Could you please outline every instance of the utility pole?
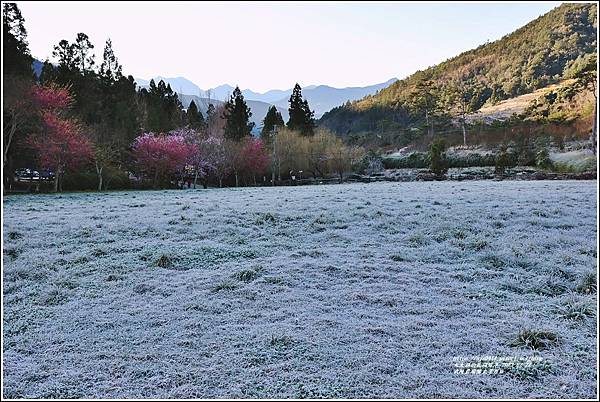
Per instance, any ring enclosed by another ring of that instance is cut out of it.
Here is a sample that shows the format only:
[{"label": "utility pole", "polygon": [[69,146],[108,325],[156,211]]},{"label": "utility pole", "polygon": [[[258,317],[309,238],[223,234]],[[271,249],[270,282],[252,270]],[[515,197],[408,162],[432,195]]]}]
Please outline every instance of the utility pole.
[{"label": "utility pole", "polygon": [[[277,125],[274,125],[272,132],[271,132],[273,148],[272,155],[272,185],[275,186],[275,168],[277,153],[276,154],[277,140]],[[278,160],[277,162],[278,170],[279,171],[280,164]],[[281,180],[280,173],[279,174],[279,180]]]}]

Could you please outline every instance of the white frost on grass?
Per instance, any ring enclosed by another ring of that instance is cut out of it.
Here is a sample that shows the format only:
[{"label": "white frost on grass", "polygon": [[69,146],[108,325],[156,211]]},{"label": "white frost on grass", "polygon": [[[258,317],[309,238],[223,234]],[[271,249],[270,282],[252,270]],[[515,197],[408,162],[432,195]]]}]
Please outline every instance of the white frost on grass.
[{"label": "white frost on grass", "polygon": [[[596,397],[596,293],[576,293],[581,279],[596,272],[596,181],[381,183],[301,187],[16,196],[4,198],[4,396],[13,398],[238,397],[416,397],[504,397],[587,398]],[[453,374],[454,356],[542,356],[548,364],[534,376],[480,376]],[[512,345],[521,329],[555,332],[560,342],[542,351]]]}]

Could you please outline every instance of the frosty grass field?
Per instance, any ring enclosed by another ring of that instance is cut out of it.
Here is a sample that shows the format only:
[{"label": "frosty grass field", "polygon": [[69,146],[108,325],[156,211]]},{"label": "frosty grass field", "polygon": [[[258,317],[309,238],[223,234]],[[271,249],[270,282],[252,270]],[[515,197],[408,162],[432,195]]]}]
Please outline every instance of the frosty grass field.
[{"label": "frosty grass field", "polygon": [[[4,198],[4,397],[484,397],[596,397],[596,291],[585,292],[596,269],[596,181],[499,182],[379,183],[323,186],[9,196]],[[479,355],[541,357],[543,362],[497,375],[455,374],[454,358]],[[521,329],[548,331],[545,348],[534,350],[519,344],[517,337]]]}]

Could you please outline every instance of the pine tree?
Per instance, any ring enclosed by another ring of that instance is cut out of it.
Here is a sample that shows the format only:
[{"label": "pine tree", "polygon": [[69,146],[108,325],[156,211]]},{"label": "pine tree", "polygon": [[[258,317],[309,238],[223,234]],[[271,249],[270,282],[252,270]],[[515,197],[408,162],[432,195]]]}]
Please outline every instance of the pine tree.
[{"label": "pine tree", "polygon": [[31,64],[33,59],[28,48],[27,36],[27,32],[24,25],[24,19],[19,9],[15,3],[3,3],[3,74],[12,74],[30,77],[32,76]]},{"label": "pine tree", "polygon": [[305,99],[302,104],[302,108],[304,115],[304,121],[302,133],[307,136],[311,136],[314,135],[315,122],[314,117],[314,111],[311,111],[307,100]]},{"label": "pine tree", "polygon": [[226,120],[224,133],[226,138],[236,141],[239,141],[246,137],[251,136],[251,132],[254,126],[254,122],[249,122],[249,119],[252,115],[250,108],[248,108],[239,87],[236,87],[227,103],[226,101],[223,117]]},{"label": "pine tree", "polygon": [[304,120],[303,101],[302,97],[301,88],[297,82],[289,99],[289,119],[287,125],[288,128],[292,130],[301,130],[303,125]]},{"label": "pine tree", "polygon": [[166,132],[181,126],[184,122],[184,118],[181,104],[176,93],[171,89],[170,85],[166,84],[162,79],[157,85],[154,80],[150,80],[149,89],[140,91],[141,96],[144,100],[147,111],[147,119],[145,127],[148,130],[154,132]]},{"label": "pine tree", "polygon": [[210,103],[209,103],[207,108],[206,115],[206,125],[207,133],[210,137],[211,136],[216,125],[218,116],[214,104]]},{"label": "pine tree", "polygon": [[192,100],[189,105],[186,113],[187,121],[190,127],[194,129],[204,129],[205,125],[204,117],[198,109],[194,101]]},{"label": "pine tree", "polygon": [[108,39],[105,46],[103,53],[103,61],[100,67],[100,76],[106,80],[110,82],[115,81],[119,81],[122,76],[122,67],[119,63],[116,57],[112,48],[112,41]]},{"label": "pine tree", "polygon": [[74,46],[64,39],[59,42],[59,44],[54,46],[52,55],[58,59],[58,65],[60,69],[67,70],[74,70],[76,67],[76,61],[74,53]]},{"label": "pine tree", "polygon": [[435,119],[440,111],[441,106],[440,91],[434,80],[423,80],[416,85],[412,93],[412,98],[410,102],[410,107],[416,115],[424,114],[425,123],[427,130],[429,136],[433,136]]},{"label": "pine tree", "polygon": [[301,134],[309,136],[314,134],[314,128],[315,124],[314,119],[314,112],[310,110],[307,100],[303,100],[302,96],[301,87],[296,83],[289,101],[290,105],[289,109],[289,119],[287,125],[288,128],[299,131]]},{"label": "pine tree", "polygon": [[282,127],[284,126],[284,122],[281,114],[273,104],[269,109],[263,121],[263,126],[261,132],[261,138],[265,144],[269,144],[271,140],[271,136],[275,126]]},{"label": "pine tree", "polygon": [[94,62],[94,56],[91,52],[94,47],[90,41],[88,36],[84,33],[78,33],[76,39],[75,43],[73,45],[72,44],[75,58],[75,63],[84,75],[93,70]]}]

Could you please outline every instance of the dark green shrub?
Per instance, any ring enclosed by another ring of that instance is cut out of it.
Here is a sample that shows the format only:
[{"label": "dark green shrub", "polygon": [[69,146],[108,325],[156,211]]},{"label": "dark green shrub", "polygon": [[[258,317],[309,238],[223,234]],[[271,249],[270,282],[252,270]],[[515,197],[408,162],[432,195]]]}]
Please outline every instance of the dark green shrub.
[{"label": "dark green shrub", "polygon": [[104,173],[104,179],[103,190],[121,190],[134,188],[126,171],[122,171],[117,169],[107,168]]},{"label": "dark green shrub", "polygon": [[385,166],[382,159],[381,155],[377,152],[371,148],[365,155],[356,165],[354,170],[361,173],[370,175],[381,172]]},{"label": "dark green shrub", "polygon": [[548,140],[544,138],[539,138],[536,142],[535,162],[536,166],[537,166],[543,169],[551,169],[553,164],[550,158],[548,146]]},{"label": "dark green shrub", "polygon": [[506,145],[502,145],[499,150],[496,156],[495,161],[495,173],[503,175],[507,169],[515,166],[516,162],[514,155],[508,152],[508,148]]},{"label": "dark green shrub", "polygon": [[446,144],[443,139],[438,137],[432,141],[429,147],[428,155],[429,169],[438,176],[442,176],[446,174],[448,170],[448,161],[445,152],[446,148]]},{"label": "dark green shrub", "polygon": [[91,172],[75,172],[71,173],[64,174],[63,185],[63,190],[66,191],[89,190],[96,190],[98,185],[98,178],[96,174]]}]

